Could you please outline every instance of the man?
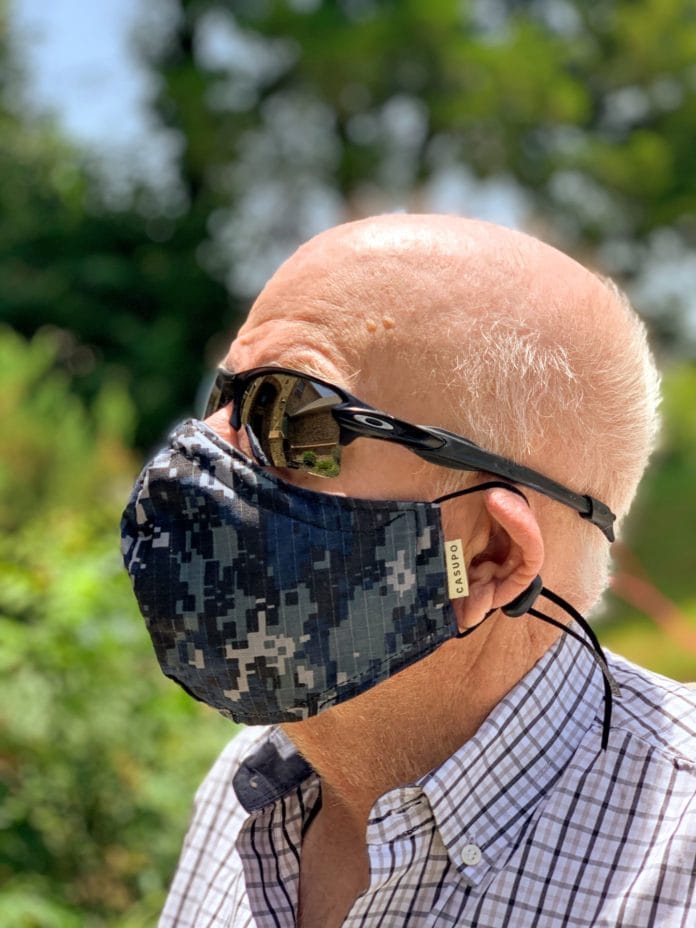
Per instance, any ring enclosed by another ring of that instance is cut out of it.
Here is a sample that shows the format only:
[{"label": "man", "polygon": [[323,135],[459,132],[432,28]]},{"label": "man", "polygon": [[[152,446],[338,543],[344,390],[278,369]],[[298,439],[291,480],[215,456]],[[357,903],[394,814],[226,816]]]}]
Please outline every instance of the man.
[{"label": "man", "polygon": [[[694,720],[689,691],[612,656],[608,669],[562,610],[563,600],[587,614],[605,590],[613,516],[625,517],[652,448],[657,428],[658,383],[642,326],[616,289],[556,250],[520,233],[456,217],[395,215],[339,226],[305,244],[269,281],[228,352],[205,427],[190,423],[143,475],[126,518],[126,559],[165,672],[233,718],[282,724],[249,728],[233,740],[204,782],[161,924],[167,926],[532,926],[683,926],[694,923]],[[550,602],[541,609],[539,574]]]}]

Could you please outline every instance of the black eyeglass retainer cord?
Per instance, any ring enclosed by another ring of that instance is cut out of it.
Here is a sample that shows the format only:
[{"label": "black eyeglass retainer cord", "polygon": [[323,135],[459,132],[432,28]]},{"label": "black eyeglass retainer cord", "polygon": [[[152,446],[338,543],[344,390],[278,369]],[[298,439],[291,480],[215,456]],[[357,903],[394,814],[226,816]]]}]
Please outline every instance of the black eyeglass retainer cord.
[{"label": "black eyeglass retainer cord", "polygon": [[[602,673],[604,689],[604,707],[601,746],[603,751],[607,749],[613,709],[613,698],[621,696],[620,688],[609,671],[602,647],[587,620],[561,597],[543,586],[538,595],[545,597],[567,611],[589,637],[589,641],[567,625],[530,606],[527,613],[557,628],[577,641],[588,650]],[[458,639],[467,637],[477,630],[498,610],[493,608],[478,623],[462,632],[457,632],[454,637]]]},{"label": "black eyeglass retainer cord", "polygon": [[[544,586],[540,576],[537,576],[522,594],[499,610],[509,617],[514,618],[529,614],[559,629],[576,640],[589,651],[602,673],[604,689],[604,712],[602,728],[602,750],[607,749],[613,708],[613,698],[621,695],[618,685],[609,671],[603,649],[591,625],[574,606],[557,594]],[[446,494],[432,501],[439,504],[448,500],[490,489],[501,488],[518,495],[528,503],[527,497],[519,488],[504,481],[494,480]],[[541,595],[568,613],[577,622],[588,638],[583,637],[567,625],[539,611],[533,606]],[[458,632],[454,637],[458,639],[467,637],[477,629],[498,610],[493,608],[474,626],[462,632]]]}]

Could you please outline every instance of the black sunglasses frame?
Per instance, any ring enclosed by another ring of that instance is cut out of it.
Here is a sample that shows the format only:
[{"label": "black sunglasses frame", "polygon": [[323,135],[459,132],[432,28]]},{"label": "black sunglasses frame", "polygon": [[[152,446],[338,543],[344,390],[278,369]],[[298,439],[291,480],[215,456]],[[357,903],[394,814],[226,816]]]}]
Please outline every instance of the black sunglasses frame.
[{"label": "black sunglasses frame", "polygon": [[240,411],[241,401],[247,382],[265,374],[285,374],[313,381],[336,393],[342,401],[330,410],[340,429],[339,445],[346,446],[360,436],[397,443],[433,464],[454,469],[488,473],[536,491],[576,511],[583,518],[600,529],[609,542],[614,542],[613,524],[616,517],[605,504],[588,494],[579,494],[538,472],[497,454],[485,450],[467,438],[437,427],[410,424],[366,404],[343,389],[312,375],[291,369],[273,366],[265,366],[238,373],[219,368],[205,410],[204,419],[233,402],[230,424],[236,431],[241,428]]}]

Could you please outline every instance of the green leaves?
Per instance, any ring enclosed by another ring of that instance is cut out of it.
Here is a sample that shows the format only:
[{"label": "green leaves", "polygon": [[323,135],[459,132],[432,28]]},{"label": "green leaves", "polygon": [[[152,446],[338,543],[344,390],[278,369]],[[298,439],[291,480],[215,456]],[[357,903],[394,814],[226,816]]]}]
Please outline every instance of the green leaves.
[{"label": "green leaves", "polygon": [[7,329],[0,331],[0,419],[3,435],[0,451],[0,843],[0,921],[9,928],[59,926],[111,924],[118,913],[124,913],[124,925],[153,923],[179,850],[193,792],[211,758],[234,732],[234,727],[199,706],[161,676],[119,556],[117,526],[137,466],[122,442],[132,424],[133,412],[118,384],[106,383],[92,409],[70,393],[70,378],[60,364],[60,341],[47,332],[27,343]]},{"label": "green leaves", "polygon": [[[692,151],[696,128],[696,23],[687,0],[652,0],[646,3],[543,0],[535,4],[440,1],[433,3],[241,3],[210,0],[204,4],[180,3],[183,26],[151,63],[167,77],[157,108],[166,125],[182,133],[187,152],[182,160],[183,175],[198,200],[214,211],[215,221],[208,230],[211,265],[238,288],[274,269],[280,244],[288,251],[312,229],[312,194],[337,205],[335,219],[351,216],[394,208],[427,208],[428,183],[464,164],[478,178],[514,178],[532,205],[534,217],[569,249],[595,252],[596,262],[627,284],[639,272],[643,247],[651,248],[652,234],[670,223],[687,248],[696,246],[696,185]],[[671,298],[666,295],[640,307],[654,318],[657,336],[673,337],[659,312]],[[240,229],[255,249],[228,248],[233,231]],[[214,60],[205,52],[213,24],[219,40]],[[242,262],[260,265],[256,276],[234,265]],[[327,115],[321,122],[307,116],[319,111]],[[690,298],[683,292],[682,312]]]}]

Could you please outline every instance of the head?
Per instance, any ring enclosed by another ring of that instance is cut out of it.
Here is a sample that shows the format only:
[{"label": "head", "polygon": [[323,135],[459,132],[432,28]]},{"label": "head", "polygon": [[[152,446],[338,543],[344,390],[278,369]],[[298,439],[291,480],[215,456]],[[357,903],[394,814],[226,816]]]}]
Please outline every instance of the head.
[{"label": "head", "polygon": [[[297,492],[250,462],[250,440],[264,442],[270,456],[284,450],[283,433],[291,419],[283,400],[298,398],[293,379],[218,397],[248,401],[260,435],[231,428],[229,404],[209,419],[223,443],[195,422],[185,423],[144,471],[123,516],[124,557],[164,671],[232,717],[270,721],[288,718],[297,746],[345,798],[360,793],[363,801],[430,769],[470,737],[495,705],[525,675],[559,635],[559,629],[528,614],[513,618],[503,612],[541,573],[545,584],[585,613],[599,597],[606,581],[608,543],[601,531],[573,510],[533,489],[524,498],[507,488],[477,490],[489,475],[449,469],[424,460],[397,443],[362,437],[342,448],[340,475],[329,480],[290,468],[275,475],[316,492]],[[399,420],[447,429],[566,486],[564,493],[590,494],[624,517],[650,453],[656,429],[657,378],[641,325],[615,288],[556,250],[520,233],[456,217],[396,215],[339,226],[310,241],[282,266],[264,289],[225,359],[232,372],[267,366],[290,368],[320,378]],[[350,410],[350,399],[326,418],[326,394],[319,390],[293,419],[299,446],[330,433],[340,414],[346,429],[376,417]],[[449,588],[459,636],[447,606],[442,555],[453,548],[467,569],[469,590]],[[412,504],[463,488],[476,491],[434,507]],[[364,498],[410,501],[402,505],[365,504]],[[327,493],[363,498],[342,503]]]},{"label": "head", "polygon": [[[657,426],[658,381],[643,327],[618,289],[560,252],[527,235],[477,221],[447,216],[389,215],[343,225],[323,233],[304,245],[280,268],[261,293],[226,358],[226,366],[239,371],[266,364],[296,368],[341,385],[366,402],[403,419],[446,428],[607,503],[621,520],[626,515],[654,443]],[[516,523],[526,523],[518,545],[545,549],[542,568],[545,580],[586,611],[598,600],[606,584],[610,548],[599,531],[570,510],[535,493],[528,494],[535,530],[531,536],[519,504],[502,504],[496,492],[476,503],[464,501],[448,518],[474,526],[488,520],[510,539]],[[345,450],[341,477],[327,481],[288,471],[282,476],[320,491],[367,497],[430,499],[483,478],[427,464],[403,449],[361,439]],[[215,427],[233,441],[226,418],[218,416]],[[474,572],[479,567],[477,543],[471,543]],[[509,559],[515,547],[510,540],[500,556]]]}]

